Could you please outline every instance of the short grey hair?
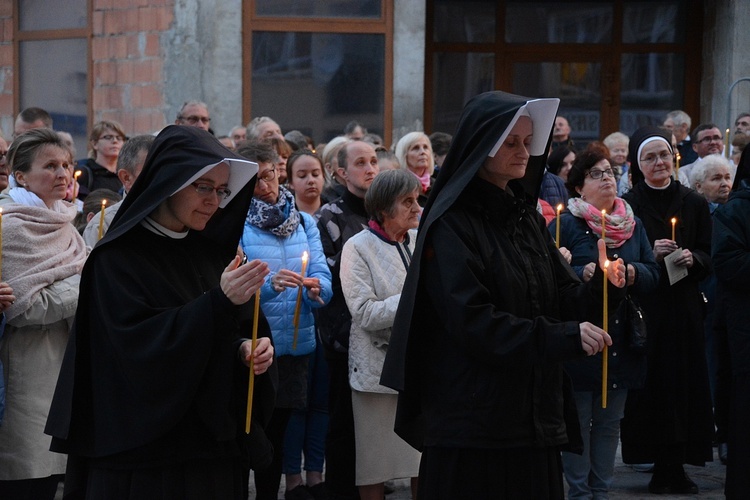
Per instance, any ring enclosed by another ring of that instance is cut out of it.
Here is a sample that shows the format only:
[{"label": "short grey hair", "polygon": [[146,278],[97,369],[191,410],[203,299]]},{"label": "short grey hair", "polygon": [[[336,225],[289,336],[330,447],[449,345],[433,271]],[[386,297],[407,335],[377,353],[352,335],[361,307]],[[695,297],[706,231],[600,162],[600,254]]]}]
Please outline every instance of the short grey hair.
[{"label": "short grey hair", "polygon": [[258,139],[258,127],[263,123],[268,122],[272,122],[278,124],[275,120],[267,116],[261,116],[253,119],[247,124],[246,131],[247,139]]},{"label": "short grey hair", "polygon": [[197,100],[189,100],[184,102],[180,108],[175,119],[179,120],[183,119],[183,113],[186,107],[193,105],[200,106],[204,108],[208,111],[208,105],[204,102]]},{"label": "short grey hair", "polygon": [[402,197],[411,193],[419,192],[421,187],[421,183],[414,174],[406,170],[388,170],[377,175],[371,184],[366,193],[364,202],[366,210],[370,218],[382,224],[385,218],[392,217],[395,211],[397,201]]},{"label": "short grey hair", "polygon": [[621,132],[617,131],[612,133],[605,137],[602,141],[607,148],[611,149],[618,145],[624,145],[627,149],[629,145],[629,137],[625,134]]},{"label": "short grey hair", "polygon": [[696,186],[699,183],[703,184],[708,176],[715,170],[722,167],[726,168],[734,178],[734,164],[729,160],[720,154],[713,154],[705,157],[697,162],[695,166],[691,169],[690,176],[690,182],[692,186]]},{"label": "short grey hair", "polygon": [[141,151],[148,151],[155,140],[155,136],[148,134],[133,136],[124,144],[118,156],[117,163],[117,170],[125,170],[131,174],[134,174],[139,160]]},{"label": "short grey hair", "polygon": [[681,110],[674,110],[666,114],[666,119],[671,119],[676,127],[683,124],[687,124],[687,129],[690,130],[691,126],[691,119],[689,115],[685,112]]}]

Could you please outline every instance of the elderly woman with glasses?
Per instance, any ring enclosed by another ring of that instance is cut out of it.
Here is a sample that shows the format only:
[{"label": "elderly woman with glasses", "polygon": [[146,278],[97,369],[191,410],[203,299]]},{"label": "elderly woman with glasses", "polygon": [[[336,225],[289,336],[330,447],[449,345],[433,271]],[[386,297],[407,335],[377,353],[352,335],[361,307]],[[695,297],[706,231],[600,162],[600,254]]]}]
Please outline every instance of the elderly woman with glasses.
[{"label": "elderly woman with glasses", "polygon": [[[323,250],[317,225],[312,216],[296,208],[294,195],[279,183],[277,172],[278,154],[272,145],[267,142],[249,141],[240,146],[237,153],[259,164],[258,180],[246,219],[241,245],[248,258],[264,260],[272,273],[261,289],[261,306],[270,324],[276,352],[279,375],[276,405],[267,432],[274,449],[272,463],[268,468],[254,473],[258,500],[277,500],[282,470],[282,446],[287,425],[293,410],[307,408],[308,366],[316,347],[316,333],[313,309],[326,305],[332,296],[331,276]],[[298,489],[294,495],[304,496],[306,489],[298,475],[297,484],[287,483],[287,497],[292,497],[289,491]]]},{"label": "elderly woman with glasses", "polygon": [[[713,457],[712,447],[713,421],[706,364],[703,326],[705,303],[698,283],[711,273],[711,216],[705,199],[673,179],[673,153],[670,133],[655,127],[642,127],[632,135],[629,147],[634,188],[623,196],[642,221],[662,273],[657,289],[643,297],[642,304],[649,333],[647,360],[647,375],[644,389],[630,391],[621,427],[623,460],[627,463],[655,463],[654,471],[648,490],[653,493],[689,494],[698,492],[698,486],[686,476],[683,467],[685,463],[702,466]],[[675,280],[675,271],[687,274]]]},{"label": "elderly woman with glasses", "polygon": [[[571,265],[578,276],[585,282],[590,281],[594,274],[598,257],[597,243],[604,233],[608,259],[623,259],[627,268],[627,283],[630,294],[635,300],[655,288],[659,279],[659,269],[642,223],[634,214],[629,204],[617,196],[617,186],[608,148],[599,143],[593,143],[577,156],[568,175],[567,187],[571,197],[567,204],[567,210],[560,215],[560,246],[568,249],[572,256]],[[569,498],[605,498],[612,484],[616,451],[619,441],[620,421],[623,415],[628,390],[642,387],[645,379],[646,360],[644,350],[630,343],[625,328],[628,310],[625,302],[610,301],[611,315],[606,329],[613,339],[608,355],[609,369],[607,407],[602,409],[602,354],[565,363],[565,368],[572,380],[584,446],[583,455],[566,452],[562,454],[564,473],[569,486]],[[597,309],[598,317],[589,320],[601,324],[601,312]],[[556,235],[556,222],[548,228]]]},{"label": "elderly woman with glasses", "polygon": [[118,157],[126,139],[126,135],[121,125],[113,121],[100,121],[94,125],[89,140],[89,158],[79,161],[77,167],[81,172],[78,182],[80,186],[79,197],[84,200],[90,191],[102,188],[116,192],[120,192],[123,185],[116,174]]}]

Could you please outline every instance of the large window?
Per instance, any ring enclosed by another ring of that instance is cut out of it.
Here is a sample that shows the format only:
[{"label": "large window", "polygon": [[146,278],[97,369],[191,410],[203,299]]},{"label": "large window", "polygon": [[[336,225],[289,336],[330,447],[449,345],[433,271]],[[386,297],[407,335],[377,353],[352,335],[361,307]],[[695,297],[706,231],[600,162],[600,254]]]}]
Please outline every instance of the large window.
[{"label": "large window", "polygon": [[258,0],[249,4],[245,13],[244,58],[245,68],[243,113],[247,119],[259,116],[270,116],[279,123],[283,131],[298,129],[318,142],[325,142],[342,133],[347,123],[353,120],[360,122],[370,131],[385,137],[390,137],[392,111],[385,104],[391,102],[392,70],[392,0],[315,0]]},{"label": "large window", "polygon": [[18,70],[15,74],[16,101],[15,106],[18,110],[33,106],[45,109],[52,115],[55,129],[70,132],[75,140],[79,157],[86,157],[87,133],[87,117],[89,113],[88,90],[88,77],[90,68],[88,6],[88,0],[21,0],[16,3],[16,22],[15,51]]},{"label": "large window", "polygon": [[[425,121],[429,131],[452,131],[467,100],[478,93],[491,90],[501,90],[534,97],[560,97],[560,113],[570,120],[573,138],[581,145],[618,130],[629,134],[643,124],[661,124],[664,114],[673,109],[683,109],[696,118],[699,108],[701,4],[698,0],[645,2],[628,0],[531,2],[526,1],[428,0],[425,99],[426,104]],[[685,67],[694,69],[690,78],[686,80]]]}]

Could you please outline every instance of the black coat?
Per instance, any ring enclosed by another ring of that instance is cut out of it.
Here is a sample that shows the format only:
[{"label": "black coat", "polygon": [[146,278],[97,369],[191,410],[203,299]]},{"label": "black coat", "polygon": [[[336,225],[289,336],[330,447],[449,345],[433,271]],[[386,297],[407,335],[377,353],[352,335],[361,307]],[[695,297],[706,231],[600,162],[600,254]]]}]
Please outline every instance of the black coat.
[{"label": "black coat", "polygon": [[[413,446],[436,445],[463,448],[549,447],[564,444],[572,436],[580,441],[574,404],[565,398],[562,360],[583,356],[578,323],[582,307],[600,303],[601,277],[583,286],[561,257],[535,208],[557,104],[548,100],[535,102],[498,91],[479,95],[468,102],[421,219],[415,253],[404,286],[380,383],[400,391],[395,431]],[[475,177],[494,146],[504,139],[523,105],[532,117],[534,138],[529,147],[531,155],[523,178],[508,182],[509,193]]]},{"label": "black coat", "polygon": [[[720,357],[720,364],[727,364],[729,401],[717,401],[717,406],[726,404],[728,409],[728,434],[729,456],[725,492],[728,499],[744,498],[750,490],[750,430],[746,422],[750,413],[750,308],[750,225],[750,186],[744,184],[733,192],[728,202],[717,209],[714,215],[713,242],[713,259],[718,283],[717,298],[723,302],[717,312],[723,316],[719,320],[726,325],[726,329],[716,329],[718,350],[725,355]],[[719,385],[723,382],[720,378]]]},{"label": "black coat", "polygon": [[[642,463],[653,462],[658,458],[663,461],[700,465],[712,460],[712,447],[713,421],[705,355],[704,327],[705,303],[697,285],[712,271],[710,254],[711,217],[706,200],[693,191],[673,181],[665,191],[653,190],[642,180],[623,196],[632,207],[635,214],[642,220],[651,244],[658,239],[671,239],[671,217],[677,217],[676,243],[692,252],[694,260],[687,277],[670,286],[664,263],[660,263],[662,270],[660,282],[656,290],[642,298],[641,304],[645,311],[649,335],[647,356],[649,369],[644,390],[630,392],[621,428],[623,460],[627,463]],[[667,457],[663,456],[667,449],[672,450]]]}]

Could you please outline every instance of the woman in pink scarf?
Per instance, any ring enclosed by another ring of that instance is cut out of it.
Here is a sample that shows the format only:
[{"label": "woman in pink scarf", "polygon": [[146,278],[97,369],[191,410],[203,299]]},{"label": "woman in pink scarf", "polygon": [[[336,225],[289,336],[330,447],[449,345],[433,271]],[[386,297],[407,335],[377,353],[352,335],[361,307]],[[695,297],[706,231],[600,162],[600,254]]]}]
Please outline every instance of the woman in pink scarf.
[{"label": "woman in pink scarf", "polygon": [[435,163],[431,143],[428,136],[422,132],[410,132],[401,138],[398,142],[395,149],[395,153],[399,161],[401,168],[409,171],[419,179],[421,186],[421,192],[419,198],[419,202],[420,206],[425,206],[431,188]]},{"label": "woman in pink scarf", "polygon": [[15,139],[8,153],[8,160],[15,183],[7,195],[0,196],[2,211],[2,277],[14,291],[15,301],[4,310],[7,321],[4,337],[0,343],[0,358],[3,362],[6,387],[6,402],[5,415],[0,431],[0,498],[19,498],[52,499],[65,472],[66,456],[49,452],[50,438],[43,431],[68,339],[70,325],[77,306],[79,275],[87,255],[84,242],[72,224],[76,214],[76,206],[63,201],[70,178],[68,167],[72,160],[70,152],[56,133],[49,129],[34,129]]}]

